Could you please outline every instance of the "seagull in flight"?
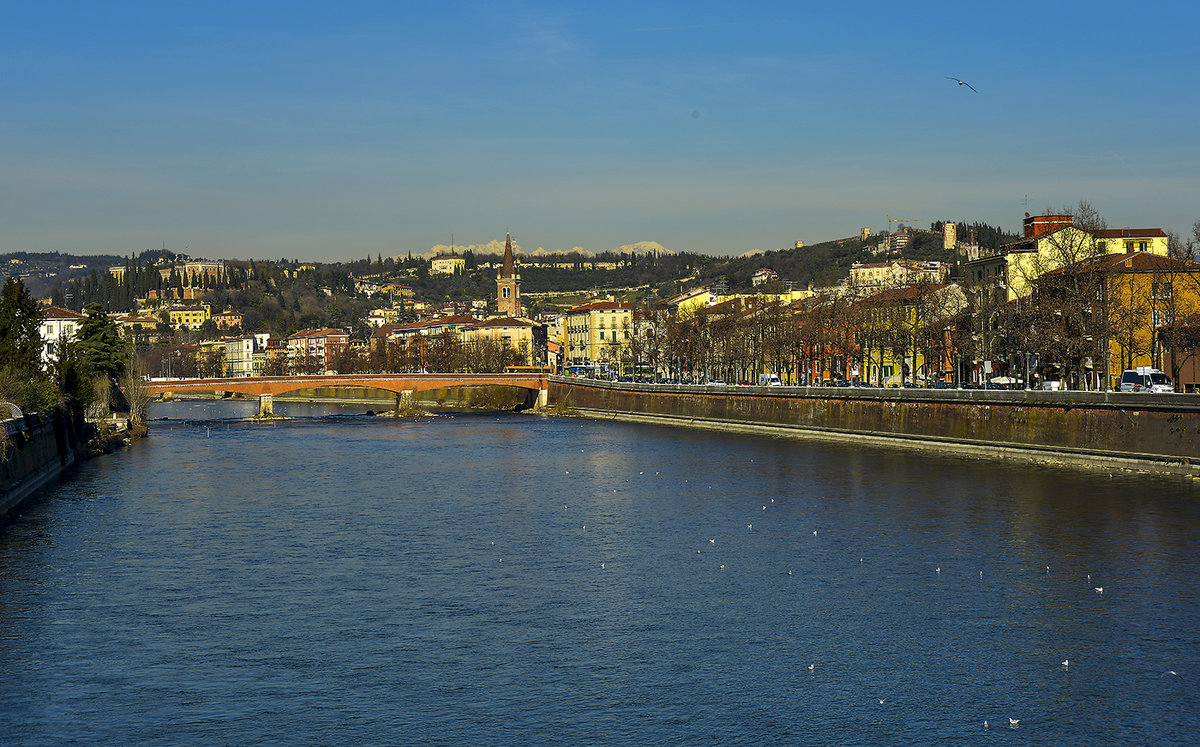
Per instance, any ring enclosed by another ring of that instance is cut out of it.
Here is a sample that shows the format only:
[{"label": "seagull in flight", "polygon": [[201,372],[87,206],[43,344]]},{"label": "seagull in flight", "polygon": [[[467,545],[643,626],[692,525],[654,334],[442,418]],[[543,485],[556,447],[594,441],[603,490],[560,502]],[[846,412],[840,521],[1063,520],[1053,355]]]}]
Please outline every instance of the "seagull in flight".
[{"label": "seagull in flight", "polygon": [[971,89],[974,92],[978,93],[979,92],[975,89],[968,83],[962,80],[952,76],[943,76],[948,79],[956,81],[958,85],[962,86],[964,85]]}]

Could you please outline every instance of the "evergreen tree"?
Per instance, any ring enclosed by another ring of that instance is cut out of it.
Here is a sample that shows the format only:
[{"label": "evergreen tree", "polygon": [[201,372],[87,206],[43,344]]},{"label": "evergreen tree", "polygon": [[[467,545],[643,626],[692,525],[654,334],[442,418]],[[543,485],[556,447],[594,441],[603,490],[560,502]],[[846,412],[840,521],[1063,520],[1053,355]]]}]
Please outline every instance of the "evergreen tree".
[{"label": "evergreen tree", "polygon": [[99,303],[90,303],[85,310],[86,316],[81,322],[76,335],[78,354],[81,364],[94,375],[102,374],[115,381],[124,369],[126,358],[125,346],[116,323],[106,315]]},{"label": "evergreen tree", "polygon": [[41,366],[43,343],[40,330],[42,316],[40,307],[19,278],[9,276],[0,293],[0,366],[31,374],[40,370]]}]

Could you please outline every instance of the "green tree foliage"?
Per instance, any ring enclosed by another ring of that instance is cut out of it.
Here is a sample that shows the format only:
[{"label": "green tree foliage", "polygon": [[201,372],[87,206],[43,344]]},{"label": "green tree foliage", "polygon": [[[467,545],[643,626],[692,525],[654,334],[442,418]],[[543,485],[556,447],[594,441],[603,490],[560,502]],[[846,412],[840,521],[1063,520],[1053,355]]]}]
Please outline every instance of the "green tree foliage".
[{"label": "green tree foliage", "polygon": [[53,346],[49,371],[51,380],[58,393],[58,405],[74,412],[84,412],[94,397],[94,387],[85,364],[76,343],[62,336]]},{"label": "green tree foliage", "polygon": [[106,315],[98,303],[91,303],[85,310],[85,317],[81,322],[76,335],[76,348],[81,364],[94,375],[103,375],[115,382],[124,369],[126,358],[125,346],[116,323]]},{"label": "green tree foliage", "polygon": [[42,315],[38,304],[18,278],[9,277],[0,293],[0,366],[31,374],[40,370],[43,345],[40,330]]}]

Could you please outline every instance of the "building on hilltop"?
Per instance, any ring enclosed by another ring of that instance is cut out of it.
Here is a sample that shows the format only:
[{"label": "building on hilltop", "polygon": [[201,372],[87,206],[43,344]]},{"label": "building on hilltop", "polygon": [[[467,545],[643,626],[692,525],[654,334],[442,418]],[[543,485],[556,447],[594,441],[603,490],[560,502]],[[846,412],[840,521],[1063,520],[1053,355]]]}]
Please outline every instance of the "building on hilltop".
[{"label": "building on hilltop", "polygon": [[778,279],[778,275],[773,269],[763,267],[759,269],[752,275],[751,280],[752,286],[756,287]]},{"label": "building on hilltop", "polygon": [[465,269],[466,261],[464,257],[452,253],[447,255],[440,255],[435,257],[431,260],[430,271],[430,275],[440,275],[444,276],[461,274]]},{"label": "building on hilltop", "polygon": [[514,258],[510,234],[506,234],[506,240],[502,266],[497,278],[497,314],[502,317],[521,317],[520,287],[520,275],[517,269],[517,264]]},{"label": "building on hilltop", "polygon": [[178,328],[185,328],[195,330],[200,328],[210,317],[210,308],[206,303],[192,306],[181,306],[173,307],[168,310],[168,316],[171,326]]},{"label": "building on hilltop", "polygon": [[935,261],[896,260],[890,261],[867,263],[855,263],[850,270],[849,284],[852,288],[861,289],[896,287],[924,281],[932,283],[945,283],[949,273],[949,265]]}]

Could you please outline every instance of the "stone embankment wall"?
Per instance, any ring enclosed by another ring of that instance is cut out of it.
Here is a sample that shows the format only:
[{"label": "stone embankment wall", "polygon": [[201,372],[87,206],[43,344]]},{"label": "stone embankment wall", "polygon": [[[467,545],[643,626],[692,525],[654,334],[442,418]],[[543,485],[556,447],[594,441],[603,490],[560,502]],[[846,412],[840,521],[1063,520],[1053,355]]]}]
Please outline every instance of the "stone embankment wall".
[{"label": "stone embankment wall", "polygon": [[81,424],[62,416],[43,416],[31,414],[22,418],[5,420],[1,423],[6,435],[0,446],[3,450],[0,460],[0,516],[13,510],[38,490],[56,480],[63,470],[76,461]]},{"label": "stone embankment wall", "polygon": [[571,406],[586,415],[710,427],[738,427],[744,430],[769,429],[779,433],[945,448],[996,456],[1021,453],[1041,461],[1063,461],[1200,474],[1200,395],[1087,392],[1051,392],[841,388],[643,385],[554,377],[550,383],[549,405]]}]

